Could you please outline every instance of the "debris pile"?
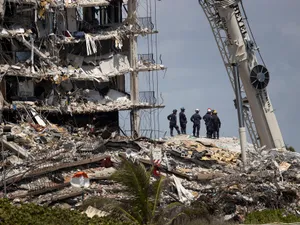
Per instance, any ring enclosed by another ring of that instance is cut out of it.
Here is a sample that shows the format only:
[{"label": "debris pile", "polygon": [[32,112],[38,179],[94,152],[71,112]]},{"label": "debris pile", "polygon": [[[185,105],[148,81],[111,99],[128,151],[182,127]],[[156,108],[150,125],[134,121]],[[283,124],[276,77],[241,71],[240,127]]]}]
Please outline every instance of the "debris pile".
[{"label": "debris pile", "polygon": [[[162,204],[178,201],[187,204],[196,201],[206,202],[207,206],[229,219],[238,216],[242,218],[247,212],[269,208],[284,208],[295,213],[299,204],[299,190],[300,177],[298,173],[300,162],[300,154],[291,152],[282,152],[275,150],[262,150],[256,151],[249,143],[248,150],[249,163],[245,172],[243,170],[239,152],[235,148],[239,141],[235,138],[222,138],[215,140],[185,136],[179,136],[174,138],[156,141],[145,138],[130,140],[119,136],[105,140],[84,128],[73,130],[68,127],[59,127],[46,121],[46,126],[35,125],[31,123],[11,124],[11,133],[2,140],[3,148],[2,152],[3,158],[1,166],[2,172],[1,187],[3,196],[5,190],[9,199],[16,201],[32,202],[49,205],[57,204],[71,207],[81,204],[83,190],[70,186],[71,176],[79,170],[85,172],[91,180],[91,185],[84,193],[84,200],[97,195],[107,198],[122,199],[126,198],[121,185],[110,180],[110,175],[119,167],[115,167],[119,161],[121,157],[139,161],[148,167],[152,166],[154,151],[160,151],[161,159],[155,166],[155,176],[167,176],[170,181],[163,193]],[[2,132],[6,132],[4,127]]]},{"label": "debris pile", "polygon": [[[164,107],[156,101],[151,101],[155,93],[150,93],[147,98],[131,101],[131,95],[125,91],[125,74],[145,71],[164,70],[165,66],[154,61],[153,54],[137,54],[136,49],[131,50],[130,37],[157,33],[150,17],[132,18],[133,11],[125,8],[126,1],[120,0],[111,1],[107,0],[43,0],[37,1],[23,0],[15,2],[4,2],[0,8],[0,18],[1,22],[0,31],[0,48],[2,57],[0,59],[0,73],[1,91],[5,102],[5,112],[12,113],[16,110],[30,110],[31,108],[48,113],[60,113],[66,115],[116,112],[122,110],[157,108]],[[130,60],[131,55],[135,55],[134,64]]]}]

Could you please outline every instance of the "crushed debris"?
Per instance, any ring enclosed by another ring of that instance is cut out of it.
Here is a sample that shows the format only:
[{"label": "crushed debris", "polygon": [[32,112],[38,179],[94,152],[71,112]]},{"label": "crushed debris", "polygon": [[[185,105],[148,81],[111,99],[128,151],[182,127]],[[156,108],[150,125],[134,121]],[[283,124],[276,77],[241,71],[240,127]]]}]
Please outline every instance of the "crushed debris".
[{"label": "crushed debris", "polygon": [[[84,199],[98,196],[120,200],[128,198],[122,192],[122,186],[110,180],[110,176],[116,169],[121,157],[137,160],[144,164],[148,167],[152,165],[151,152],[155,149],[162,149],[161,160],[157,167],[160,176],[166,176],[171,181],[163,193],[162,202],[167,203],[178,201],[188,205],[195,201],[202,201],[227,218],[235,216],[241,216],[250,211],[271,208],[284,208],[290,211],[296,210],[299,205],[299,189],[300,177],[298,173],[300,162],[300,153],[272,150],[261,150],[257,153],[249,143],[248,148],[249,163],[247,171],[243,171],[240,155],[236,148],[239,141],[235,138],[221,138],[217,140],[202,138],[195,138],[184,135],[157,141],[144,138],[129,140],[119,136],[105,140],[83,129],[79,129],[76,133],[70,133],[68,129],[51,124],[43,118],[47,126],[39,129],[30,123],[10,124],[14,139],[3,143],[5,160],[1,164],[2,173],[1,179],[2,197],[5,184],[8,198],[14,200],[50,205],[55,204],[67,204],[71,207],[75,207],[82,202],[83,190],[71,186],[70,182],[72,175],[78,171],[84,171],[91,181],[91,186],[84,193]],[[87,212],[90,216],[104,213],[90,208]]]},{"label": "crushed debris", "polygon": [[[117,112],[123,110],[162,107],[150,101],[131,100],[131,95],[125,92],[125,74],[142,71],[165,70],[164,66],[154,61],[153,55],[145,54],[137,58],[136,63],[130,63],[130,37],[156,33],[150,17],[132,22],[132,18],[122,18],[122,10],[126,1],[90,0],[44,0],[36,1],[28,0],[16,1],[10,0],[1,5],[0,10],[1,25],[0,30],[0,56],[1,114],[0,128],[1,138],[1,174],[0,183],[1,197],[6,197],[15,202],[31,202],[43,205],[58,205],[64,208],[73,208],[82,204],[83,200],[97,196],[121,200],[130,198],[122,192],[123,187],[110,179],[111,174],[118,169],[120,157],[141,162],[148,168],[155,164],[154,176],[166,176],[170,182],[164,191],[161,203],[181,202],[187,205],[200,200],[228,220],[236,216],[242,216],[247,212],[269,208],[284,208],[291,212],[296,212],[299,207],[300,161],[300,153],[263,149],[257,151],[248,143],[247,152],[249,163],[246,171],[243,170],[240,153],[240,144],[237,138],[221,138],[217,140],[202,138],[195,138],[184,135],[168,139],[156,140],[141,137],[134,140],[119,135],[120,131]],[[72,186],[71,178],[78,172],[86,173],[91,187],[84,189]],[[90,217],[108,215],[90,206],[85,213]],[[2,121],[2,105],[4,110]]]},{"label": "crushed debris", "polygon": [[131,95],[125,92],[125,74],[134,72],[160,70],[166,69],[164,65],[156,64],[150,53],[148,59],[138,57],[134,67],[130,62],[129,40],[132,35],[144,35],[156,33],[150,18],[137,18],[134,22],[127,18],[123,18],[123,9],[125,3],[121,0],[112,1],[104,0],[83,0],[57,1],[47,0],[29,1],[10,1],[4,4],[0,11],[2,22],[0,28],[0,48],[1,52],[0,63],[0,73],[1,91],[7,103],[4,108],[8,113],[17,110],[33,110],[53,113],[68,114],[84,114],[100,112],[112,112],[121,110],[159,108],[164,106],[155,104],[149,100],[131,101]]}]

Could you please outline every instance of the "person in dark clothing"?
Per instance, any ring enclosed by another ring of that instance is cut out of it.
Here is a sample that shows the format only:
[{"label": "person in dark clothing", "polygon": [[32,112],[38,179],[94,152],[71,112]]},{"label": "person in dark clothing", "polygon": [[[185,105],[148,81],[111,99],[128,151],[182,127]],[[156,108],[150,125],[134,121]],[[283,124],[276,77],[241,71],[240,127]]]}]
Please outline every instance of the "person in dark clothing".
[{"label": "person in dark clothing", "polygon": [[178,110],[174,109],[172,114],[170,114],[167,118],[170,122],[169,121],[170,135],[173,136],[173,129],[175,128],[179,136],[180,133],[179,128],[177,125],[177,111]]},{"label": "person in dark clothing", "polygon": [[212,123],[211,118],[212,116],[212,112],[210,108],[209,109],[208,107],[207,112],[203,117],[204,122],[205,120],[206,130],[206,137],[208,138],[212,138]]},{"label": "person in dark clothing", "polygon": [[213,138],[219,139],[219,130],[221,127],[221,122],[217,114],[217,112],[215,109],[212,114],[212,118],[213,130],[213,134],[212,137],[213,135],[212,139]]},{"label": "person in dark clothing", "polygon": [[193,136],[195,137],[199,137],[200,127],[200,123],[202,118],[199,114],[199,109],[197,109],[196,108],[195,113],[190,119],[193,123]]},{"label": "person in dark clothing", "polygon": [[181,132],[182,134],[186,134],[186,129],[187,119],[185,113],[185,109],[183,108],[181,108],[181,112],[179,113],[179,117]]}]

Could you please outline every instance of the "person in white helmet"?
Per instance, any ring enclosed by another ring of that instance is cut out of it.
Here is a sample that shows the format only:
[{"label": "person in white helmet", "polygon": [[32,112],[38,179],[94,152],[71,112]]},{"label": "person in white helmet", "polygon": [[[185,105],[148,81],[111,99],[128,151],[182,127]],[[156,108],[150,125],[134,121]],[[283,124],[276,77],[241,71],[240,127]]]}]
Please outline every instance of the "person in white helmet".
[{"label": "person in white helmet", "polygon": [[191,118],[190,120],[193,122],[193,136],[195,137],[199,137],[200,127],[202,117],[199,115],[199,111],[201,110],[197,109],[196,108],[195,113]]},{"label": "person in white helmet", "polygon": [[208,138],[212,138],[212,112],[211,108],[209,108],[208,107],[207,112],[203,117],[204,122],[205,120],[206,130],[206,137]]}]

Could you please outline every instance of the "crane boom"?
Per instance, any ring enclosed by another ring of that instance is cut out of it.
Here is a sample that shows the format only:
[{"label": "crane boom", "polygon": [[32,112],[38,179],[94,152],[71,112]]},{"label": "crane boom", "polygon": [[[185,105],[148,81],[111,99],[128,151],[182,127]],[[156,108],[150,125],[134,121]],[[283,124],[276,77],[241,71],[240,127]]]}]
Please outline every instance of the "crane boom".
[{"label": "crane boom", "polygon": [[233,65],[237,63],[241,81],[243,85],[242,92],[245,95],[243,103],[243,112],[249,134],[254,145],[257,148],[265,145],[269,149],[275,148],[280,149],[285,149],[285,145],[283,139],[268,93],[266,88],[269,82],[269,73],[267,69],[264,65],[259,65],[255,54],[257,49],[249,34],[240,9],[241,0],[198,0],[203,9],[207,17],[212,29],[214,35],[233,88],[234,90]]}]

